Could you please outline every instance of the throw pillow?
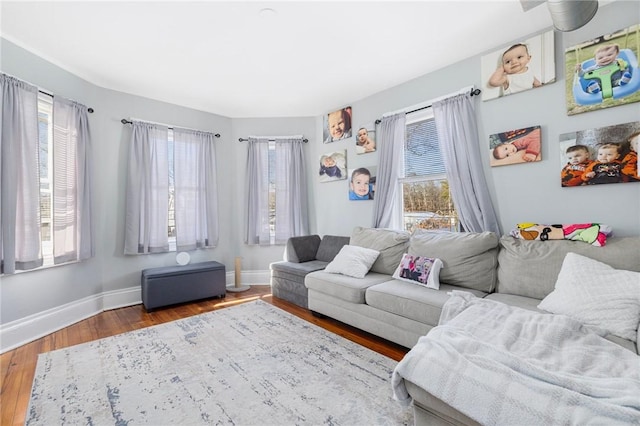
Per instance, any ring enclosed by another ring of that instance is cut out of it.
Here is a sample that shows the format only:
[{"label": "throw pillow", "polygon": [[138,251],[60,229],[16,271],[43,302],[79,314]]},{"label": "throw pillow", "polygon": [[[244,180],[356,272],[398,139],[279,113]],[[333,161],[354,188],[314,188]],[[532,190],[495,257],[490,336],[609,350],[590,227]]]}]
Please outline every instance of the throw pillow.
[{"label": "throw pillow", "polygon": [[537,308],[553,313],[566,315],[575,319],[586,325],[603,329],[609,333],[635,342],[637,338],[637,329],[640,322],[640,273],[615,269],[606,264],[569,251],[565,257],[553,291],[541,301]]},{"label": "throw pillow", "polygon": [[333,260],[325,267],[325,272],[335,273],[349,276],[357,278],[362,278],[366,275],[377,258],[380,253],[376,250],[350,245],[344,245]]},{"label": "throw pillow", "polygon": [[422,285],[432,289],[439,289],[439,274],[443,264],[441,260],[437,258],[430,258],[410,255],[405,253],[402,258],[400,263],[393,274],[393,278],[404,281]]}]

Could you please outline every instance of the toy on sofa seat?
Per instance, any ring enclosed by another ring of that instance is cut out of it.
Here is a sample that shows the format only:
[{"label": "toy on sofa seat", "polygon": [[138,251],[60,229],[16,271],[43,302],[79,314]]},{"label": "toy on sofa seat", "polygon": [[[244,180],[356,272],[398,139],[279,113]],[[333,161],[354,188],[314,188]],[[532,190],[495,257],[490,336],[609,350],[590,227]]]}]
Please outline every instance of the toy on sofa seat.
[{"label": "toy on sofa seat", "polygon": [[[573,91],[575,102],[580,105],[590,105],[600,103],[605,99],[619,99],[634,93],[640,89],[640,71],[638,67],[638,61],[634,53],[629,49],[618,50],[616,46],[616,56],[614,60],[606,64],[602,64],[598,60],[598,52],[595,58],[588,59],[580,64],[574,76]],[[601,48],[606,50],[618,45],[608,45]]]}]

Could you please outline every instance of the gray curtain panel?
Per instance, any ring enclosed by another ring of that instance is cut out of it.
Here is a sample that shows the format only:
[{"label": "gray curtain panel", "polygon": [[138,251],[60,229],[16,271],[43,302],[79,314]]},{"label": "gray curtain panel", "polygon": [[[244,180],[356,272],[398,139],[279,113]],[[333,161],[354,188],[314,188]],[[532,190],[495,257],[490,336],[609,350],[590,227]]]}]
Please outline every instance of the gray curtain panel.
[{"label": "gray curtain panel", "polygon": [[26,270],[42,266],[40,230],[40,211],[38,149],[38,89],[34,86],[4,74],[0,74],[0,96],[1,100],[0,123],[0,252],[2,260],[2,273],[13,274],[17,270]]},{"label": "gray curtain panel", "polygon": [[289,237],[308,235],[308,212],[306,172],[303,150],[303,138],[285,138],[276,141],[275,146],[276,211],[275,228],[275,244],[286,244]]},{"label": "gray curtain panel", "polygon": [[268,144],[268,139],[262,138],[249,137],[248,146],[246,192],[247,196],[246,205],[246,228],[245,243],[251,245],[270,245],[270,233],[268,196],[269,162],[268,153],[269,149]]},{"label": "gray curtain panel", "polygon": [[379,161],[376,180],[376,190],[374,199],[373,228],[385,228],[402,229],[402,210],[398,198],[400,197],[399,180],[402,175],[403,170],[406,117],[406,113],[403,112],[382,118],[379,135]]},{"label": "gray curtain panel", "polygon": [[133,122],[129,156],[126,196],[125,243],[124,254],[137,254],[169,251],[168,234],[168,203],[169,183],[168,160],[168,127],[142,122]]},{"label": "gray curtain panel", "polygon": [[55,264],[87,259],[94,256],[94,231],[92,221],[92,186],[91,141],[89,129],[87,107],[74,101],[54,96],[53,107],[53,168],[55,172],[53,178],[53,244]]},{"label": "gray curtain panel", "polygon": [[475,111],[472,100],[467,94],[461,94],[433,103],[434,118],[452,197],[462,225],[466,231],[473,232],[491,231],[500,236],[500,230],[495,211],[492,204],[482,167]]},{"label": "gray curtain panel", "polygon": [[218,218],[218,196],[216,170],[215,136],[211,133],[191,130],[174,128],[173,132],[174,148],[175,223],[176,229],[176,245],[178,251],[192,250],[199,248],[217,246],[219,237]]}]

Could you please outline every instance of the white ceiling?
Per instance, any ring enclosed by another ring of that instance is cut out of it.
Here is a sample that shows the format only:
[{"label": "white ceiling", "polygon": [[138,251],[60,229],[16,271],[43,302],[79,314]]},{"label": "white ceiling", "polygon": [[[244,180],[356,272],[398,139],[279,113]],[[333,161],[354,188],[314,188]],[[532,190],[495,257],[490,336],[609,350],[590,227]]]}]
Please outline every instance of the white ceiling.
[{"label": "white ceiling", "polygon": [[[231,117],[282,117],[317,116],[469,57],[499,48],[505,44],[553,26],[548,10],[544,5],[524,12],[519,0],[485,1],[362,1],[340,2],[316,1],[213,1],[59,2],[4,1],[0,3],[0,35],[10,41],[99,86]],[[274,9],[276,14],[260,13],[264,8]]]}]

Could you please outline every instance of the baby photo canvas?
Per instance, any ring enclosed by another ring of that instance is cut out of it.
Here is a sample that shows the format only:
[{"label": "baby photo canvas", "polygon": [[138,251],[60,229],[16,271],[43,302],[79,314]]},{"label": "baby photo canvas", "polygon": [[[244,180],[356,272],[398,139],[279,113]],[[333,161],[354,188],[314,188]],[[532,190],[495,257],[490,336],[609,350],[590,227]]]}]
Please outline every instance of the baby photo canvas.
[{"label": "baby photo canvas", "polygon": [[640,121],[562,134],[560,136],[561,187],[569,187],[616,183],[640,182],[638,158],[638,152],[640,140]]},{"label": "baby photo canvas", "polygon": [[494,99],[532,89],[555,82],[556,78],[555,69],[555,59],[554,32],[551,30],[524,40],[511,43],[489,54],[482,56],[481,61],[481,77],[483,84],[482,97],[483,101]]},{"label": "baby photo canvas", "polygon": [[507,131],[490,135],[489,139],[490,159],[490,164],[492,167],[519,163],[536,162],[541,160],[541,131],[540,126],[534,126],[525,128]]}]

